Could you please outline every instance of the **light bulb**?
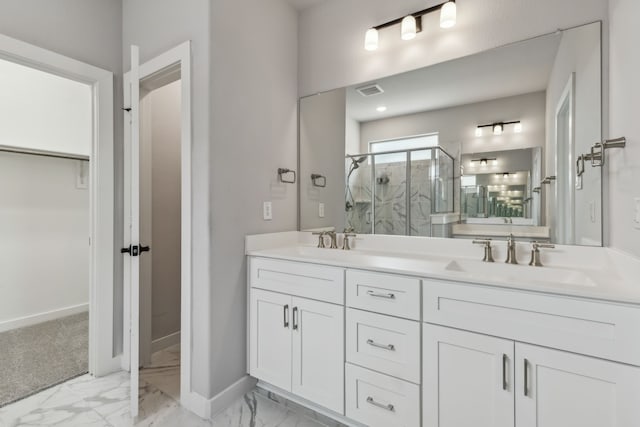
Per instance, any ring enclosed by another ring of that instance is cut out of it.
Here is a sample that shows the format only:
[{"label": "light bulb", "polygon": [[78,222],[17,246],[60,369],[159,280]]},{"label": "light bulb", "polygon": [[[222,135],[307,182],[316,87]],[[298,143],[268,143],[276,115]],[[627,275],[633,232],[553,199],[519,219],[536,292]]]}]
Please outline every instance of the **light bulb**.
[{"label": "light bulb", "polygon": [[493,134],[496,135],[502,135],[503,131],[503,125],[501,124],[494,124],[493,127]]},{"label": "light bulb", "polygon": [[383,105],[376,107],[376,111],[381,112],[385,112],[387,109],[387,107]]},{"label": "light bulb", "polygon": [[477,137],[481,137],[483,135],[483,131],[481,127],[477,127],[475,131],[475,136]]},{"label": "light bulb", "polygon": [[523,125],[519,122],[514,125],[514,132],[517,133],[521,133],[523,129],[522,126]]},{"label": "light bulb", "polygon": [[416,37],[417,29],[416,18],[411,15],[405,17],[402,21],[401,28],[401,38],[404,40],[410,40]]},{"label": "light bulb", "polygon": [[369,28],[371,29],[368,29],[365,35],[365,42],[364,44],[365,50],[370,51],[374,51],[378,49],[378,32],[379,31],[374,28]]},{"label": "light bulb", "polygon": [[457,12],[457,8],[455,2],[449,1],[443,5],[441,9],[440,22],[440,28],[450,28],[456,25]]}]

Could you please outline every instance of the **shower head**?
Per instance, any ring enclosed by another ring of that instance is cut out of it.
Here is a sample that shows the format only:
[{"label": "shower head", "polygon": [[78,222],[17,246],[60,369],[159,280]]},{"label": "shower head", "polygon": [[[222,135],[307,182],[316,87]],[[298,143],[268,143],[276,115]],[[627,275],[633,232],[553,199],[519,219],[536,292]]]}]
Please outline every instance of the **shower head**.
[{"label": "shower head", "polygon": [[349,156],[349,157],[352,161],[351,169],[355,169],[359,168],[360,164],[366,160],[367,158],[367,156],[362,156],[358,158],[352,157],[354,156]]}]

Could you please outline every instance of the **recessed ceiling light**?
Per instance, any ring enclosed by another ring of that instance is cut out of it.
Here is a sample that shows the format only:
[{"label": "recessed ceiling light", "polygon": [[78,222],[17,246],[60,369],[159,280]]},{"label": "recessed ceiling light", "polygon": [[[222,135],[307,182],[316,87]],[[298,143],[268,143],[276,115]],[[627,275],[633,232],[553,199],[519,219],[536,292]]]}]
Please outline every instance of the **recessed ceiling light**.
[{"label": "recessed ceiling light", "polygon": [[384,112],[388,109],[387,108],[386,106],[378,106],[376,109],[376,111],[380,112]]}]

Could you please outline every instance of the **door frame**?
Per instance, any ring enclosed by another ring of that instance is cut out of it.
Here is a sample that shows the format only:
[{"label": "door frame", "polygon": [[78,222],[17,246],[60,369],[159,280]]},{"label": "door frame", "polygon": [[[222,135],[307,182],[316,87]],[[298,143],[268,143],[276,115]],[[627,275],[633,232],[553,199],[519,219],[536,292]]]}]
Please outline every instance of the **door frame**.
[{"label": "door frame", "polygon": [[[556,223],[556,241],[561,244],[575,244],[575,152],[575,72],[572,71],[557,103],[554,118],[555,162],[556,180],[551,184],[555,184],[555,210],[561,212]],[[568,113],[568,129],[560,128],[565,121],[561,120],[561,114],[566,109]],[[560,148],[566,149],[566,155],[565,162],[561,162],[558,153]],[[563,147],[560,147],[560,133],[567,133],[566,141],[563,140]]]},{"label": "door frame", "polygon": [[[180,399],[182,405],[192,410],[202,405],[196,393],[191,391],[191,357],[192,327],[191,323],[192,299],[192,195],[191,172],[192,135],[191,124],[192,119],[191,108],[191,41],[187,41],[139,65],[139,75],[140,81],[160,74],[162,77],[179,72],[181,83],[181,274],[181,321],[180,342],[181,346],[180,369]],[[130,370],[130,340],[129,321],[131,313],[131,303],[130,290],[125,267],[124,313],[124,341],[122,363],[122,369]],[[129,105],[131,97],[131,78],[128,71],[124,76],[124,85],[125,105]],[[131,137],[131,126],[127,112],[124,112],[124,130],[125,148],[129,144]],[[127,163],[128,159],[125,154],[125,200],[124,207],[126,213],[129,202],[127,184],[129,180]],[[125,246],[129,243],[128,234],[131,218],[124,214],[124,230]]]},{"label": "door frame", "polygon": [[114,78],[111,72],[51,51],[4,35],[0,34],[0,58],[89,85],[92,90],[92,113],[93,127],[90,160],[90,214],[89,249],[90,253],[89,302],[89,334],[88,365],[89,373],[95,376],[101,376],[120,370],[120,355],[114,355],[114,177],[114,93]]}]

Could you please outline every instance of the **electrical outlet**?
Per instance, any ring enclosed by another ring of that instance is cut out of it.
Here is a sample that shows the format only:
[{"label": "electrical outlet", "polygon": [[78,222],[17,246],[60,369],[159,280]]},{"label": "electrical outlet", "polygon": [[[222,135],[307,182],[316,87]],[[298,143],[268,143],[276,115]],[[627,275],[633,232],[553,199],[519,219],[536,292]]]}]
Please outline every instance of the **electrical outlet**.
[{"label": "electrical outlet", "polygon": [[636,229],[640,229],[640,198],[635,198],[634,201],[634,226]]},{"label": "electrical outlet", "polygon": [[266,222],[273,219],[272,210],[272,202],[268,201],[263,203],[263,218]]},{"label": "electrical outlet", "polygon": [[320,218],[324,218],[325,216],[325,204],[323,203],[319,203],[319,209],[318,214]]}]

